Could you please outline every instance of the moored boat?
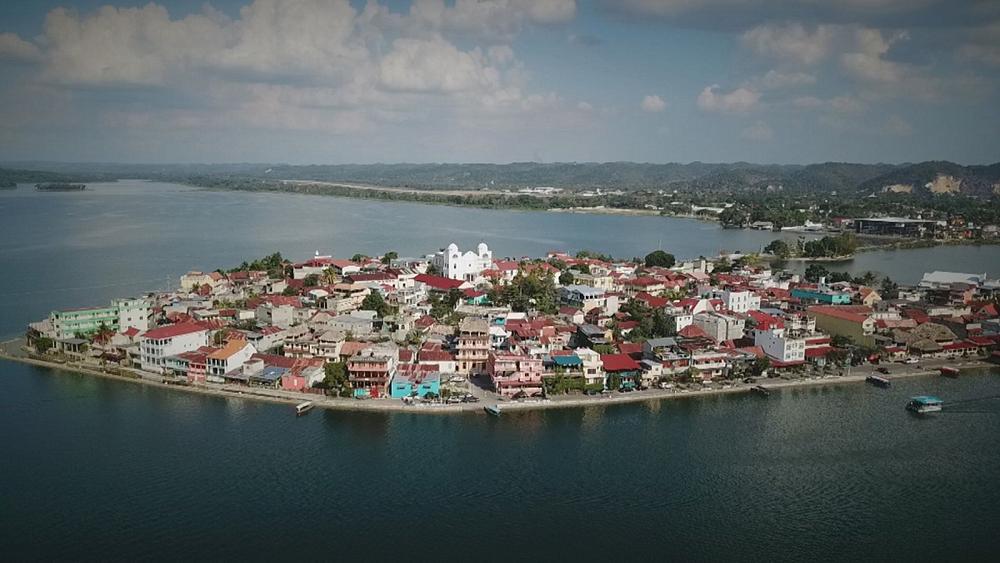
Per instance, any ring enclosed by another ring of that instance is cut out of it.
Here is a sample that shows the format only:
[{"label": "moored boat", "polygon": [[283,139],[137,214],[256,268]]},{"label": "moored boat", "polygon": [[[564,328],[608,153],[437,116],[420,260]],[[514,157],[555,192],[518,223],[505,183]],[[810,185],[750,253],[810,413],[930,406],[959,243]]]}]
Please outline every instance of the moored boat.
[{"label": "moored boat", "polygon": [[296,412],[296,416],[300,416],[307,413],[314,408],[314,404],[310,401],[306,401],[295,406]]},{"label": "moored boat", "polygon": [[751,391],[756,393],[765,397],[770,395],[770,391],[765,387],[761,385],[758,385],[751,388]]},{"label": "moored boat", "polygon": [[960,370],[957,368],[950,366],[944,366],[938,369],[942,375],[948,377],[955,378],[959,376]]},{"label": "moored boat", "polygon": [[924,395],[926,396],[920,396],[912,397],[910,401],[906,404],[906,409],[919,414],[924,414],[941,411],[943,407],[943,401],[938,397]]},{"label": "moored boat", "polygon": [[879,376],[873,374],[866,377],[866,382],[867,382],[876,386],[885,388],[891,386],[891,381],[886,378]]},{"label": "moored boat", "polygon": [[483,407],[486,413],[495,416],[500,416],[501,412],[500,407],[497,403],[497,405],[488,405]]}]

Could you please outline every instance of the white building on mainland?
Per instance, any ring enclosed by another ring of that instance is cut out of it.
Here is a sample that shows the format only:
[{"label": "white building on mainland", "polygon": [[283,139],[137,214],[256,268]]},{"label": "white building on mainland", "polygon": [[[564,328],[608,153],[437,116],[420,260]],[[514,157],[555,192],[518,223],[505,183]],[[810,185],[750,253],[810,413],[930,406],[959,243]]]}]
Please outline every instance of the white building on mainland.
[{"label": "white building on mainland", "polygon": [[478,244],[476,252],[469,251],[462,253],[456,244],[452,243],[445,249],[438,252],[431,257],[431,262],[438,268],[442,276],[457,280],[462,280],[475,283],[480,280],[482,271],[492,268],[493,260],[492,252],[485,243]]},{"label": "white building on mainland", "polygon": [[724,290],[718,293],[719,298],[723,301],[724,308],[730,311],[738,313],[746,313],[752,310],[759,310],[761,300],[759,295],[754,292],[748,291],[736,291]]}]

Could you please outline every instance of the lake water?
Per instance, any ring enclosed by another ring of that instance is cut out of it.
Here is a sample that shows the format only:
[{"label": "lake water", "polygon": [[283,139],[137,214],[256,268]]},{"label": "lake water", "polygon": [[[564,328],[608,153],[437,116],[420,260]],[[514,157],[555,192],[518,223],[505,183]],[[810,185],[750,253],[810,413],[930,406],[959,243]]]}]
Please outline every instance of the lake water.
[{"label": "lake water", "polygon": [[[6,560],[348,559],[577,560],[990,560],[1000,546],[995,527],[1000,520],[1000,405],[997,400],[959,401],[1000,395],[1000,374],[906,380],[887,390],[851,385],[781,391],[767,399],[746,395],[514,414],[435,416],[317,411],[298,419],[287,406],[183,394],[1,361],[0,427],[4,433],[0,469],[0,552]],[[497,211],[292,195],[202,192],[165,184],[124,182],[91,186],[85,193],[40,194],[28,189],[0,193],[0,334],[13,334],[54,307],[107,303],[109,298],[161,287],[191,268],[212,269],[278,250],[297,259],[315,251],[423,254],[454,241],[468,247],[485,238],[500,255],[539,255],[551,249],[590,249],[628,257],[661,246],[681,256],[712,254],[723,248],[753,250],[773,237],[770,233],[731,231],[689,220]],[[998,265],[995,246],[987,250],[954,248],[899,252],[873,261],[901,273],[942,267],[978,272]],[[909,395],[935,392],[954,406],[937,416],[917,419],[902,409]]]},{"label": "lake water", "polygon": [[[1000,395],[1000,374],[906,380],[885,391],[861,384],[783,391],[765,399],[752,395],[684,399],[653,403],[505,414],[422,415],[316,411],[297,419],[291,407],[185,394],[0,362],[4,386],[0,422],[5,438],[0,464],[0,551],[6,560],[268,560],[299,558],[307,560],[701,560],[988,561],[1000,547],[995,525],[1000,521],[1000,402],[959,401]],[[902,408],[909,396],[930,391],[956,404],[936,417],[917,418]]]},{"label": "lake water", "polygon": [[[0,191],[0,262],[5,266],[0,285],[0,336],[21,333],[26,323],[45,316],[52,308],[103,305],[113,298],[165,288],[187,270],[227,267],[277,251],[293,259],[304,259],[318,251],[346,258],[357,252],[375,255],[393,249],[405,257],[429,254],[453,241],[468,249],[485,240],[498,256],[541,256],[551,250],[575,251],[588,249],[623,257],[641,256],[660,247],[684,258],[715,255],[721,250],[756,251],[779,235],[760,231],[720,229],[716,224],[689,219],[491,210],[292,194],[204,191],[177,185],[139,181],[122,182],[90,185],[84,192],[40,193],[25,185],[14,191]],[[874,270],[908,282],[916,281],[924,271],[935,269],[1000,273],[1000,246],[935,248],[859,255],[853,262],[835,267],[858,272]],[[797,235],[783,234],[792,241]]]}]

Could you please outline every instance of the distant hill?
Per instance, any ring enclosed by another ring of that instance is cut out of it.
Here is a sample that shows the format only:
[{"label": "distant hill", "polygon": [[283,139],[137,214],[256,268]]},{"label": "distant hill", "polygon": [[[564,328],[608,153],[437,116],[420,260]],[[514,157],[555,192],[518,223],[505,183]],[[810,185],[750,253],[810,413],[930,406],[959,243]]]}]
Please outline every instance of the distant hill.
[{"label": "distant hill", "polygon": [[964,166],[946,161],[930,161],[901,166],[864,182],[859,185],[859,190],[876,192],[893,191],[926,194],[959,193],[964,195],[981,196],[985,197],[1000,194],[1000,163],[984,166]]},{"label": "distant hill", "polygon": [[[952,193],[981,196],[1000,194],[1000,163],[984,166],[966,166],[944,161],[931,161],[913,164],[866,164],[830,162],[806,165],[774,165],[745,163],[679,163],[657,164],[625,162],[588,163],[541,163],[527,162],[503,164],[470,163],[334,165],[243,164],[125,164],[20,162],[14,164],[21,170],[6,170],[8,174],[21,174],[32,179],[19,181],[62,181],[86,178],[140,178],[176,181],[212,179],[296,179],[429,189],[517,189],[527,187],[550,186],[567,189],[642,190],[666,190],[731,193],[777,191],[800,193],[906,192],[919,194]],[[49,177],[31,176],[42,173],[57,174]]]}]

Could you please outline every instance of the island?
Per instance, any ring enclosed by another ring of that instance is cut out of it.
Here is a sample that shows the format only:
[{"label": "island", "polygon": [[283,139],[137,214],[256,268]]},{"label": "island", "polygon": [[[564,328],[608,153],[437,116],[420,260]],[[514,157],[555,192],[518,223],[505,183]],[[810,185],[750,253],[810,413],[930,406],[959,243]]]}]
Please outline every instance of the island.
[{"label": "island", "polygon": [[[296,404],[300,415],[313,408],[394,409],[433,413],[483,411],[496,415],[510,410],[608,404],[720,393],[767,393],[777,387],[867,381],[888,384],[895,378],[932,373],[956,375],[964,368],[986,367],[1000,359],[999,281],[984,274],[929,271],[918,284],[908,287],[870,273],[854,277],[813,263],[803,276],[781,270],[774,254],[731,254],[682,261],[662,249],[628,260],[587,251],[571,254],[555,251],[535,258],[501,258],[485,242],[464,250],[454,243],[421,256],[314,255],[294,262],[277,253],[222,270],[185,272],[173,289],[117,299],[104,306],[52,311],[48,318],[29,324],[24,338],[0,346],[4,358],[106,377],[195,392]],[[847,242],[836,240],[803,247],[805,254],[820,254]]]}]

